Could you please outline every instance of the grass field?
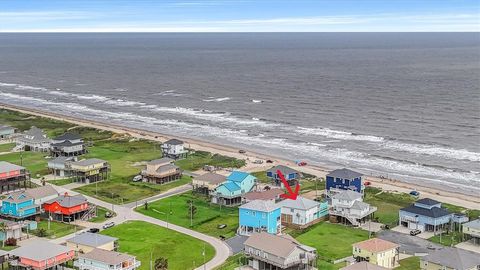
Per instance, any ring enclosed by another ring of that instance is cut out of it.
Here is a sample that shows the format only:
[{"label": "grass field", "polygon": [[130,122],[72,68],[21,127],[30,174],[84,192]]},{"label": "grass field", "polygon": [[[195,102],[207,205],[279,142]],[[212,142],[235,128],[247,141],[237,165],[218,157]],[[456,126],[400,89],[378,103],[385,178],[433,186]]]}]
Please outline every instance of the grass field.
[{"label": "grass field", "polygon": [[231,256],[221,265],[213,269],[216,270],[233,270],[238,267],[246,264],[246,258],[243,253],[238,253],[238,254]]},{"label": "grass field", "polygon": [[4,144],[0,144],[0,153],[4,152],[8,152],[12,150],[15,146],[15,143],[8,143]]},{"label": "grass field", "polygon": [[228,168],[239,168],[245,166],[245,161],[234,158],[202,151],[197,151],[191,154],[185,159],[174,162],[179,167],[184,170],[191,171],[195,171],[202,168],[206,165],[209,165],[217,167]]},{"label": "grass field", "polygon": [[310,246],[315,247],[319,256],[319,261],[331,262],[331,260],[339,259],[351,255],[352,251],[352,244],[364,240],[368,239],[368,232],[360,229],[357,229],[337,224],[333,224],[326,222],[321,222],[303,231],[298,231],[291,233],[295,238],[303,244]]},{"label": "grass field", "polygon": [[266,171],[258,171],[260,172],[256,172],[250,173],[254,176],[255,176],[260,183],[269,184],[273,183],[272,182],[272,180],[266,175]]},{"label": "grass field", "polygon": [[[145,270],[149,269],[151,254],[153,254],[153,261],[160,257],[168,258],[169,270],[182,270],[193,269],[201,264],[205,261],[209,261],[215,254],[214,248],[208,244],[192,237],[152,224],[140,221],[128,221],[103,231],[100,233],[119,238],[119,251],[128,253],[136,256],[142,263],[140,270]],[[205,258],[201,255],[205,247]]]},{"label": "grass field", "polygon": [[[209,204],[205,197],[193,195],[190,193],[182,193],[184,194],[177,195],[154,202],[148,205],[148,211],[142,206],[135,209],[139,212],[152,217],[163,220],[167,220],[172,223],[180,226],[188,228],[213,236],[217,237],[221,235],[228,237],[234,236],[238,225],[238,209],[236,208],[220,207],[214,204]],[[193,218],[193,227],[190,226],[190,219],[188,203],[189,200],[193,200],[193,205],[197,208],[197,212]],[[216,228],[220,224],[226,224],[227,228],[221,229]],[[171,214],[167,216],[168,213],[172,213]]]},{"label": "grass field", "polygon": [[31,231],[31,233],[38,236],[38,230],[42,228],[46,230],[46,238],[53,239],[62,237],[66,235],[74,233],[79,230],[83,229],[83,227],[70,224],[53,221],[50,222],[50,229],[48,229],[48,222],[49,221],[43,220],[39,222],[38,221],[37,230]]},{"label": "grass field", "polygon": [[377,188],[368,187],[365,191],[365,196],[364,201],[378,208],[374,215],[380,223],[386,224],[392,227],[398,224],[398,211],[414,202],[416,199],[408,194],[402,193],[403,194],[396,193],[384,192]]},{"label": "grass field", "polygon": [[394,269],[398,270],[420,270],[420,258],[418,257],[413,256],[399,261],[400,265],[400,266]]},{"label": "grass field", "polygon": [[428,240],[433,242],[436,243],[447,246],[452,246],[462,242],[462,233],[457,231],[458,232],[453,232],[445,233],[434,236],[428,239]]}]

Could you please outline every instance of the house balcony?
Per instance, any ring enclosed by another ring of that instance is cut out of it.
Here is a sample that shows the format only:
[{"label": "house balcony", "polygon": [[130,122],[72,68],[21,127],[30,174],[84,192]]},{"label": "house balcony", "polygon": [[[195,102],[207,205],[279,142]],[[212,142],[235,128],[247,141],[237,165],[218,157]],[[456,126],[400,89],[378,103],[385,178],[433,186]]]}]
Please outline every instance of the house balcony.
[{"label": "house balcony", "polygon": [[67,262],[73,259],[73,255],[72,257],[68,257],[60,260],[58,260],[52,263],[48,263],[41,266],[35,266],[23,263],[17,258],[9,261],[10,265],[16,267],[21,267],[26,269],[35,270],[44,270],[52,268],[54,268],[54,267]]},{"label": "house balcony", "polygon": [[[309,263],[315,262],[316,258],[316,257],[313,256],[302,258],[299,257],[291,259],[290,261],[285,261],[282,263],[277,262],[261,256],[257,255],[253,253],[245,252],[246,255],[250,257],[259,261],[263,261],[264,262],[280,268],[285,269],[296,266],[295,267],[295,269],[304,269],[304,265],[305,266]],[[275,255],[270,255],[273,256]],[[311,269],[313,268],[308,268]]]}]

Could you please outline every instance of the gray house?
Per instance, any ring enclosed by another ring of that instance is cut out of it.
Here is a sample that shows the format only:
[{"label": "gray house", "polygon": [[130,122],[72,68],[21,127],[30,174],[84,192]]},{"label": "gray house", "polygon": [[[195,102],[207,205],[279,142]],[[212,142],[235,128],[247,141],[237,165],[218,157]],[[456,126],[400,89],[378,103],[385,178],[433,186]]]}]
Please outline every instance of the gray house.
[{"label": "gray house", "polygon": [[53,139],[52,138],[51,151],[52,156],[76,156],[84,154],[86,152],[86,148],[83,140],[80,135],[72,133],[67,132]]},{"label": "gray house", "polygon": [[50,172],[51,173],[55,176],[62,177],[70,177],[74,174],[73,173],[69,165],[72,162],[77,161],[77,158],[74,156],[69,157],[65,156],[60,156],[55,158],[48,161],[47,166]]},{"label": "gray house", "polygon": [[426,256],[421,257],[420,266],[421,270],[432,270],[436,269],[455,270],[475,270],[480,269],[480,256],[478,253],[457,248],[452,248],[446,247],[435,251]]},{"label": "gray house", "polygon": [[299,243],[292,237],[288,235],[274,235],[264,232],[260,233],[254,233],[244,242],[244,252],[248,259],[248,266],[256,270],[271,269],[295,270],[312,269],[312,266],[315,266],[317,256],[316,249]]},{"label": "gray house", "polygon": [[12,127],[5,125],[0,125],[0,139],[5,139],[9,138],[15,133],[15,129]]}]

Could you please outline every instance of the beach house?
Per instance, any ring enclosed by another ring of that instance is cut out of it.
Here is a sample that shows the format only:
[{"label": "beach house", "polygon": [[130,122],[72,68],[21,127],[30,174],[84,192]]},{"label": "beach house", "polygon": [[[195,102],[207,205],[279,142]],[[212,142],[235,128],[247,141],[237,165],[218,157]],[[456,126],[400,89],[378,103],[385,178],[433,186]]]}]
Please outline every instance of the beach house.
[{"label": "beach house", "polygon": [[82,138],[80,135],[68,132],[52,139],[50,151],[51,151],[51,155],[55,157],[60,156],[76,156],[84,154],[86,152],[86,148]]},{"label": "beach house", "polygon": [[74,261],[74,266],[81,270],[133,270],[139,268],[141,264],[141,262],[137,260],[135,256],[130,255],[123,253],[101,249],[94,249],[87,253],[82,253],[78,255],[78,259]]},{"label": "beach house", "polygon": [[65,246],[44,240],[38,240],[36,239],[24,244],[20,247],[10,251],[9,253],[11,258],[10,265],[14,267],[14,269],[29,269],[40,270],[53,269],[58,266],[65,265],[66,262],[73,260],[75,256],[75,252],[69,248]]},{"label": "beach house", "polygon": [[429,198],[425,198],[417,201],[413,204],[407,207],[400,209],[399,214],[399,224],[412,230],[417,229],[421,231],[433,231],[434,233],[445,228],[448,228],[450,222],[452,218],[452,214],[446,209],[441,207],[441,203],[435,200]]},{"label": "beach house", "polygon": [[360,262],[357,262],[349,265],[345,267],[340,268],[340,270],[386,270],[390,268],[387,268],[383,267],[364,261]]},{"label": "beach house", "polygon": [[399,257],[399,245],[382,239],[377,238],[373,238],[364,241],[353,244],[353,256],[357,262],[365,261],[380,266],[387,268],[393,268],[398,265]]},{"label": "beach house", "polygon": [[110,166],[108,162],[104,160],[95,158],[89,158],[91,159],[86,159],[78,161],[73,161],[68,163],[69,168],[71,172],[71,178],[76,182],[86,183],[86,184],[104,180],[108,178],[108,174],[110,170]]},{"label": "beach house", "polygon": [[35,204],[40,205],[41,205],[45,202],[53,199],[57,197],[58,197],[59,193],[57,191],[53,186],[49,185],[44,185],[46,186],[41,186],[36,188],[26,189],[24,192],[29,195],[33,199]]},{"label": "beach house", "polygon": [[51,159],[47,162],[47,167],[50,173],[54,175],[56,177],[71,177],[73,174],[70,164],[72,162],[73,162],[77,161],[77,157],[73,156],[68,157],[66,156],[60,156],[55,158]]},{"label": "beach house", "polygon": [[0,224],[5,224],[5,231],[0,231],[0,240],[1,242],[5,241],[10,238],[13,238],[18,240],[22,238],[22,226],[19,222],[10,220],[0,219]]},{"label": "beach house", "polygon": [[118,238],[113,237],[96,233],[84,232],[66,240],[66,246],[74,250],[79,253],[87,253],[93,251],[94,249],[98,249],[110,251],[115,251],[118,247]]},{"label": "beach house", "polygon": [[242,195],[252,190],[256,184],[256,177],[248,173],[244,172],[237,171],[233,171],[226,179],[226,181],[217,187],[212,193],[212,203],[215,203],[230,206],[241,204],[242,199]]},{"label": "beach house", "polygon": [[363,194],[364,188],[362,177],[362,174],[345,168],[339,169],[333,171],[326,175],[326,196],[330,197],[339,192],[343,190],[351,190]]},{"label": "beach house", "polygon": [[473,244],[476,245],[480,245],[480,219],[477,219],[463,224],[462,228],[462,232],[463,232],[465,238]]},{"label": "beach house", "polygon": [[260,232],[264,231],[271,234],[277,234],[281,232],[281,209],[278,205],[271,201],[254,200],[239,207],[239,227],[237,233],[241,235],[250,235],[255,232]]},{"label": "beach house", "polygon": [[249,269],[261,270],[268,269],[300,270],[315,269],[317,256],[315,248],[301,244],[288,234],[282,235],[274,235],[263,232],[261,233],[253,233],[244,243],[244,253],[248,260]]},{"label": "beach house", "polygon": [[15,128],[12,127],[7,125],[0,125],[0,140],[3,139],[8,139],[13,135],[15,134]]},{"label": "beach house", "polygon": [[25,191],[19,191],[8,194],[5,199],[2,200],[2,205],[0,211],[2,216],[7,217],[13,219],[23,219],[40,214],[41,210],[40,205],[34,204],[34,198]]},{"label": "beach house", "polygon": [[219,185],[223,184],[226,180],[226,176],[215,173],[209,172],[195,177],[192,180],[192,182],[193,190],[198,193],[206,195],[210,195]]},{"label": "beach house", "polygon": [[480,257],[479,253],[462,249],[456,248],[444,247],[436,250],[427,255],[420,258],[420,270],[437,270],[439,269],[444,270],[476,270],[480,269]]},{"label": "beach house", "polygon": [[22,149],[26,151],[45,152],[49,152],[51,144],[51,140],[47,136],[42,130],[34,126],[31,127],[31,128],[23,133],[15,139],[17,144],[16,149]]},{"label": "beach house", "polygon": [[363,198],[361,193],[351,190],[342,190],[331,197],[330,207],[329,212],[331,221],[339,222],[344,223],[349,223],[354,226],[357,226],[364,221],[372,216],[377,209],[377,207],[372,206],[367,203],[363,202]]},{"label": "beach house", "polygon": [[49,217],[51,217],[56,220],[63,221],[73,221],[79,219],[86,220],[95,215],[95,209],[89,205],[88,201],[84,196],[80,194],[72,196],[66,193],[51,200],[47,201],[43,203],[42,207]]},{"label": "beach house", "polygon": [[289,167],[282,165],[278,165],[271,168],[266,171],[266,174],[268,178],[272,179],[272,184],[283,187],[284,184],[282,182],[279,176],[278,171],[280,171],[290,186],[295,186],[298,182],[301,177],[301,173]]},{"label": "beach house", "polygon": [[298,196],[296,200],[286,199],[278,203],[281,208],[281,219],[282,225],[299,229],[305,228],[320,221],[322,217],[326,217],[328,214],[328,204],[326,201],[322,202],[319,202],[305,198],[305,197]]},{"label": "beach house", "polygon": [[176,160],[177,159],[186,158],[187,156],[188,151],[184,148],[184,142],[180,140],[176,139],[170,139],[162,144],[161,149],[162,149],[163,157],[166,157],[171,158]]},{"label": "beach house", "polygon": [[30,174],[28,170],[24,167],[4,161],[0,161],[0,193],[7,191],[19,189],[23,186],[23,188],[27,188],[27,183],[30,179]]},{"label": "beach house", "polygon": [[174,160],[170,158],[159,158],[161,159],[152,160],[146,164],[146,169],[142,170],[141,175],[143,176],[143,180],[146,182],[158,184],[163,184],[171,182],[180,179],[182,176],[182,170],[177,166],[173,162]]}]

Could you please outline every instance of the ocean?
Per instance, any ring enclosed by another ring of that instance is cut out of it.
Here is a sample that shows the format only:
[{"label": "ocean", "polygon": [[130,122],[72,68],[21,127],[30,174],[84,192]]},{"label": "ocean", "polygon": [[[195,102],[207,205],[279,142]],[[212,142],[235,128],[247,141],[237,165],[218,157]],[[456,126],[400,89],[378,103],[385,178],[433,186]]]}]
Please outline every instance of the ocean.
[{"label": "ocean", "polygon": [[472,194],[480,193],[480,33],[181,33],[143,33],[77,34],[0,34],[0,102],[65,115],[134,127],[236,147],[331,168],[348,167],[367,174]]}]

